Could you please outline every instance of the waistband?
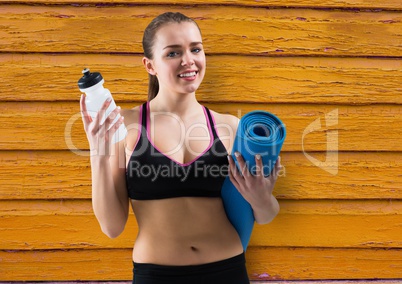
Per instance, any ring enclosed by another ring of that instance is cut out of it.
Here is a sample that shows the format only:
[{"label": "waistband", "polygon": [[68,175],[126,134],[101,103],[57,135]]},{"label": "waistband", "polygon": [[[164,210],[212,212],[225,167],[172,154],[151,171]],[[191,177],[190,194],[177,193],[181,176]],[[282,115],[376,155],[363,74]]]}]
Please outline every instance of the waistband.
[{"label": "waistband", "polygon": [[216,272],[239,267],[244,266],[246,261],[244,252],[236,256],[226,259],[214,262],[196,265],[161,265],[149,263],[139,263],[133,262],[134,268],[134,274],[141,275],[177,276],[195,275],[198,274],[203,275]]}]

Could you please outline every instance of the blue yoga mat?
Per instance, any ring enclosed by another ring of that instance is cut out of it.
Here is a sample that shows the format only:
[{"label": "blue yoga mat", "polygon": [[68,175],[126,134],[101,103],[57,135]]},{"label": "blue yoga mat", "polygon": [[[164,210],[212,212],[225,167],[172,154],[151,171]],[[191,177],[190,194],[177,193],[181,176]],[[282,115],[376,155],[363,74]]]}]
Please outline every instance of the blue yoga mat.
[{"label": "blue yoga mat", "polygon": [[[231,154],[238,167],[236,158],[233,154],[237,151],[242,155],[246,163],[252,174],[255,174],[255,155],[260,154],[262,159],[264,170],[264,175],[269,176],[276,162],[286,136],[286,130],[285,126],[277,116],[265,111],[252,111],[243,116],[240,120]],[[222,197],[226,213],[230,221],[237,231],[240,237],[244,250],[246,250],[249,242],[255,221],[251,205],[246,201],[227,177],[224,182],[222,189]]]}]

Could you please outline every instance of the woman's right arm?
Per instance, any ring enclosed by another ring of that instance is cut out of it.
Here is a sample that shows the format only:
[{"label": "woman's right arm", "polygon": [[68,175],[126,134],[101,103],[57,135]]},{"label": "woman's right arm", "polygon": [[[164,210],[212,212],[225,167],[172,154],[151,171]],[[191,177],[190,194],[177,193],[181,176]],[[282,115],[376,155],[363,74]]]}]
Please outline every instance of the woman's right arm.
[{"label": "woman's right arm", "polygon": [[107,131],[115,116],[121,111],[117,107],[108,117],[103,124],[100,123],[101,119],[110,103],[107,100],[94,119],[90,118],[84,102],[86,96],[82,95],[80,103],[83,122],[85,131],[89,142],[91,153],[90,157],[92,177],[92,204],[94,212],[103,232],[111,238],[115,238],[123,232],[128,217],[129,207],[129,201],[126,188],[125,175],[125,162],[124,139],[116,144],[111,144],[110,139],[123,122],[123,116]]}]

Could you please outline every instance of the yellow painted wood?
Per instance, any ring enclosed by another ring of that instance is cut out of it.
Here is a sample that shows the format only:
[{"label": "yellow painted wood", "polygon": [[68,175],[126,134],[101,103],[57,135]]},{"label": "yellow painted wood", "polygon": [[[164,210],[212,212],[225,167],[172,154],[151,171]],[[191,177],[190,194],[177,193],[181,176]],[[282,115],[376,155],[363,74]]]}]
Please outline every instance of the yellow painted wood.
[{"label": "yellow painted wood", "polygon": [[[402,153],[384,152],[374,153],[355,152],[340,152],[338,158],[338,173],[334,175],[318,167],[306,158],[301,152],[282,152],[281,156],[284,169],[276,185],[274,194],[280,199],[402,199]],[[0,200],[31,200],[46,199],[50,200],[71,199],[91,199],[91,186],[89,158],[85,156],[80,156],[68,151],[0,151],[0,178],[1,182],[0,195]],[[314,157],[325,162],[325,153],[313,153]],[[56,212],[61,208],[55,208]]]},{"label": "yellow painted wood", "polygon": [[356,280],[293,280],[284,282],[283,280],[270,280],[264,281],[258,280],[254,281],[250,281],[250,284],[284,284],[282,283],[291,284],[344,284],[400,284],[401,282],[400,280],[394,279],[379,279],[365,280],[360,279]]},{"label": "yellow painted wood", "polygon": [[[281,211],[274,221],[268,225],[256,225],[249,246],[301,247],[336,248],[402,248],[402,202],[397,200],[371,201],[342,201],[338,200],[300,201],[280,200]],[[0,249],[7,250],[76,249],[131,248],[139,229],[132,214],[124,232],[118,239],[108,239],[101,231],[98,223],[92,212],[90,201],[30,201],[0,201],[2,218],[0,218]]]},{"label": "yellow painted wood", "polygon": [[[65,209],[50,211],[51,209],[41,208],[37,210],[22,210],[22,215],[17,215],[13,212],[9,215],[1,209],[2,218],[0,218],[2,241],[1,249],[8,250],[28,250],[59,249],[95,249],[93,248],[103,249],[130,248],[133,244],[138,231],[135,219],[132,214],[127,227],[121,236],[115,239],[110,239],[102,233],[99,225],[92,211],[90,201],[70,205],[75,211],[69,212]],[[41,202],[42,207],[46,207],[48,202]],[[27,205],[24,203],[12,202],[16,205]],[[64,201],[58,201],[61,205],[58,207],[63,207]],[[68,207],[69,202],[65,201]],[[49,205],[54,208],[54,205]]]},{"label": "yellow painted wood", "polygon": [[367,249],[330,249],[294,248],[274,248],[252,247],[247,250],[247,264],[251,271],[249,271],[252,280],[287,279],[361,279],[402,278],[402,263],[400,255],[401,250]]},{"label": "yellow painted wood", "polygon": [[0,151],[0,178],[1,182],[0,195],[0,199],[18,199],[22,200],[39,199],[86,199],[91,198],[91,173],[89,157],[80,156],[68,151],[46,151],[42,152],[34,151]]},{"label": "yellow painted wood", "polygon": [[[399,249],[341,249],[293,248],[249,247],[246,254],[248,271],[251,280],[276,280],[280,279],[293,280],[308,279],[312,280],[323,279],[370,279],[389,279],[402,278],[402,263]],[[32,251],[0,251],[0,258],[2,262],[0,269],[2,281],[29,281],[36,280],[43,281],[96,280],[100,281],[117,280],[128,280],[132,279],[131,249],[95,250],[64,250]]]},{"label": "yellow painted wood", "polygon": [[271,56],[284,55],[367,56],[401,56],[400,38],[402,34],[402,25],[401,16],[398,12],[380,11],[375,13],[368,11],[293,9],[260,9],[240,7],[210,6],[202,6],[192,9],[181,6],[104,6],[100,7],[50,6],[22,6],[16,5],[5,5],[0,11],[0,25],[2,29],[0,36],[0,52],[39,52],[142,53],[141,41],[144,29],[153,17],[168,10],[181,11],[198,20],[203,35],[207,53],[242,54],[258,54]]},{"label": "yellow painted wood", "polygon": [[[387,1],[383,0],[345,0],[341,1],[331,0],[325,0],[321,1],[317,0],[305,0],[301,1],[289,0],[261,0],[257,1],[251,0],[186,0],[178,2],[181,4],[190,5],[232,5],[241,6],[264,7],[290,7],[320,7],[324,8],[328,7],[345,8],[376,8],[402,10],[402,4],[397,0],[391,0]],[[170,5],[175,3],[167,0],[107,0],[102,3],[115,4],[119,4],[123,3],[132,4],[166,4]],[[42,4],[57,3],[71,3],[71,0],[30,0],[29,3],[38,3]],[[95,4],[100,3],[96,0],[76,0],[73,2],[82,4],[93,3]],[[20,0],[0,0],[0,2],[15,3],[20,3]]]},{"label": "yellow painted wood", "polygon": [[[107,0],[102,2],[91,0],[79,1],[54,0],[0,1],[0,136],[0,281],[103,281],[131,280],[131,250],[137,231],[134,215],[130,215],[129,224],[121,237],[111,240],[102,234],[91,208],[91,187],[89,159],[85,154],[88,147],[79,116],[77,80],[83,67],[101,71],[118,104],[127,109],[146,100],[147,78],[141,63],[141,39],[144,28],[155,15],[168,10],[181,11],[196,19],[202,29],[208,64],[205,80],[198,93],[199,100],[214,110],[241,116],[252,110],[263,109],[278,115],[286,123],[288,134],[282,154],[285,171],[274,191],[281,204],[281,213],[271,224],[264,226],[256,225],[247,252],[247,266],[252,280],[349,279],[402,279],[402,174],[402,115],[401,71],[402,3],[398,0],[300,0],[239,0],[191,0],[175,4],[164,0]],[[338,162],[332,162],[332,168],[325,167],[327,145],[338,155]],[[69,151],[74,146],[83,151],[81,157]],[[321,128],[303,136],[320,122]],[[337,168],[335,176],[325,170]],[[324,118],[332,112],[332,119]]]},{"label": "yellow painted wood", "polygon": [[[203,83],[197,93],[201,102],[219,102],[224,101],[262,103],[278,103],[367,104],[402,104],[402,91],[400,86],[402,67],[402,61],[398,59],[358,58],[291,57],[216,56],[207,56],[207,71]],[[81,71],[85,66],[102,73],[106,81],[105,86],[111,90],[116,101],[124,102],[140,101],[144,100],[148,85],[148,76],[142,64],[140,55],[101,55],[97,54],[85,55],[9,54],[0,54],[0,76],[4,82],[0,85],[1,101],[74,101],[79,93],[76,83],[81,76]]]},{"label": "yellow painted wood", "polygon": [[[212,109],[222,113],[230,113],[239,117],[253,110],[265,110],[277,115],[283,121],[287,128],[287,137],[282,151],[326,151],[326,149],[344,151],[402,151],[402,108],[396,105],[353,106],[337,105],[273,104],[245,104],[223,103],[221,104],[205,104]],[[39,150],[46,149],[57,150],[64,149],[79,150],[88,148],[88,144],[83,129],[77,96],[77,102],[61,103],[54,103],[48,102],[0,103],[0,121],[1,129],[0,150]],[[120,104],[122,108],[131,108],[139,103],[127,104]],[[318,123],[321,123],[321,128],[317,127]],[[127,124],[128,128],[133,127]]]},{"label": "yellow painted wood", "polygon": [[270,225],[256,225],[250,241],[250,246],[303,247],[357,247],[361,248],[400,247],[402,243],[402,209],[400,202],[390,201],[343,201],[339,200],[315,201],[292,201],[280,200],[281,212]]},{"label": "yellow painted wood", "polygon": [[58,250],[36,251],[0,251],[0,258],[2,261],[0,268],[1,281],[22,281],[29,280],[44,281],[71,280],[75,281],[86,280],[102,281],[103,280],[125,280],[132,279],[132,270],[131,249],[115,249],[111,250]]}]

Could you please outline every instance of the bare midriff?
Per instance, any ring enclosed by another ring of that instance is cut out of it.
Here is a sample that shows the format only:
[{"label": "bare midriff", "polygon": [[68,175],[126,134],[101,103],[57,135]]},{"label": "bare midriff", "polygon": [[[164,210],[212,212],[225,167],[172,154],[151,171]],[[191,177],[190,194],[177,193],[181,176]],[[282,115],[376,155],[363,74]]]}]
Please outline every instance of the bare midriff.
[{"label": "bare midriff", "polygon": [[164,265],[193,265],[213,262],[225,259],[241,254],[243,250],[238,234],[227,218],[224,209],[221,198],[197,197],[181,197],[167,199],[142,201],[136,200],[131,200],[139,228],[139,232],[133,249],[133,261],[139,263],[150,263]]}]

